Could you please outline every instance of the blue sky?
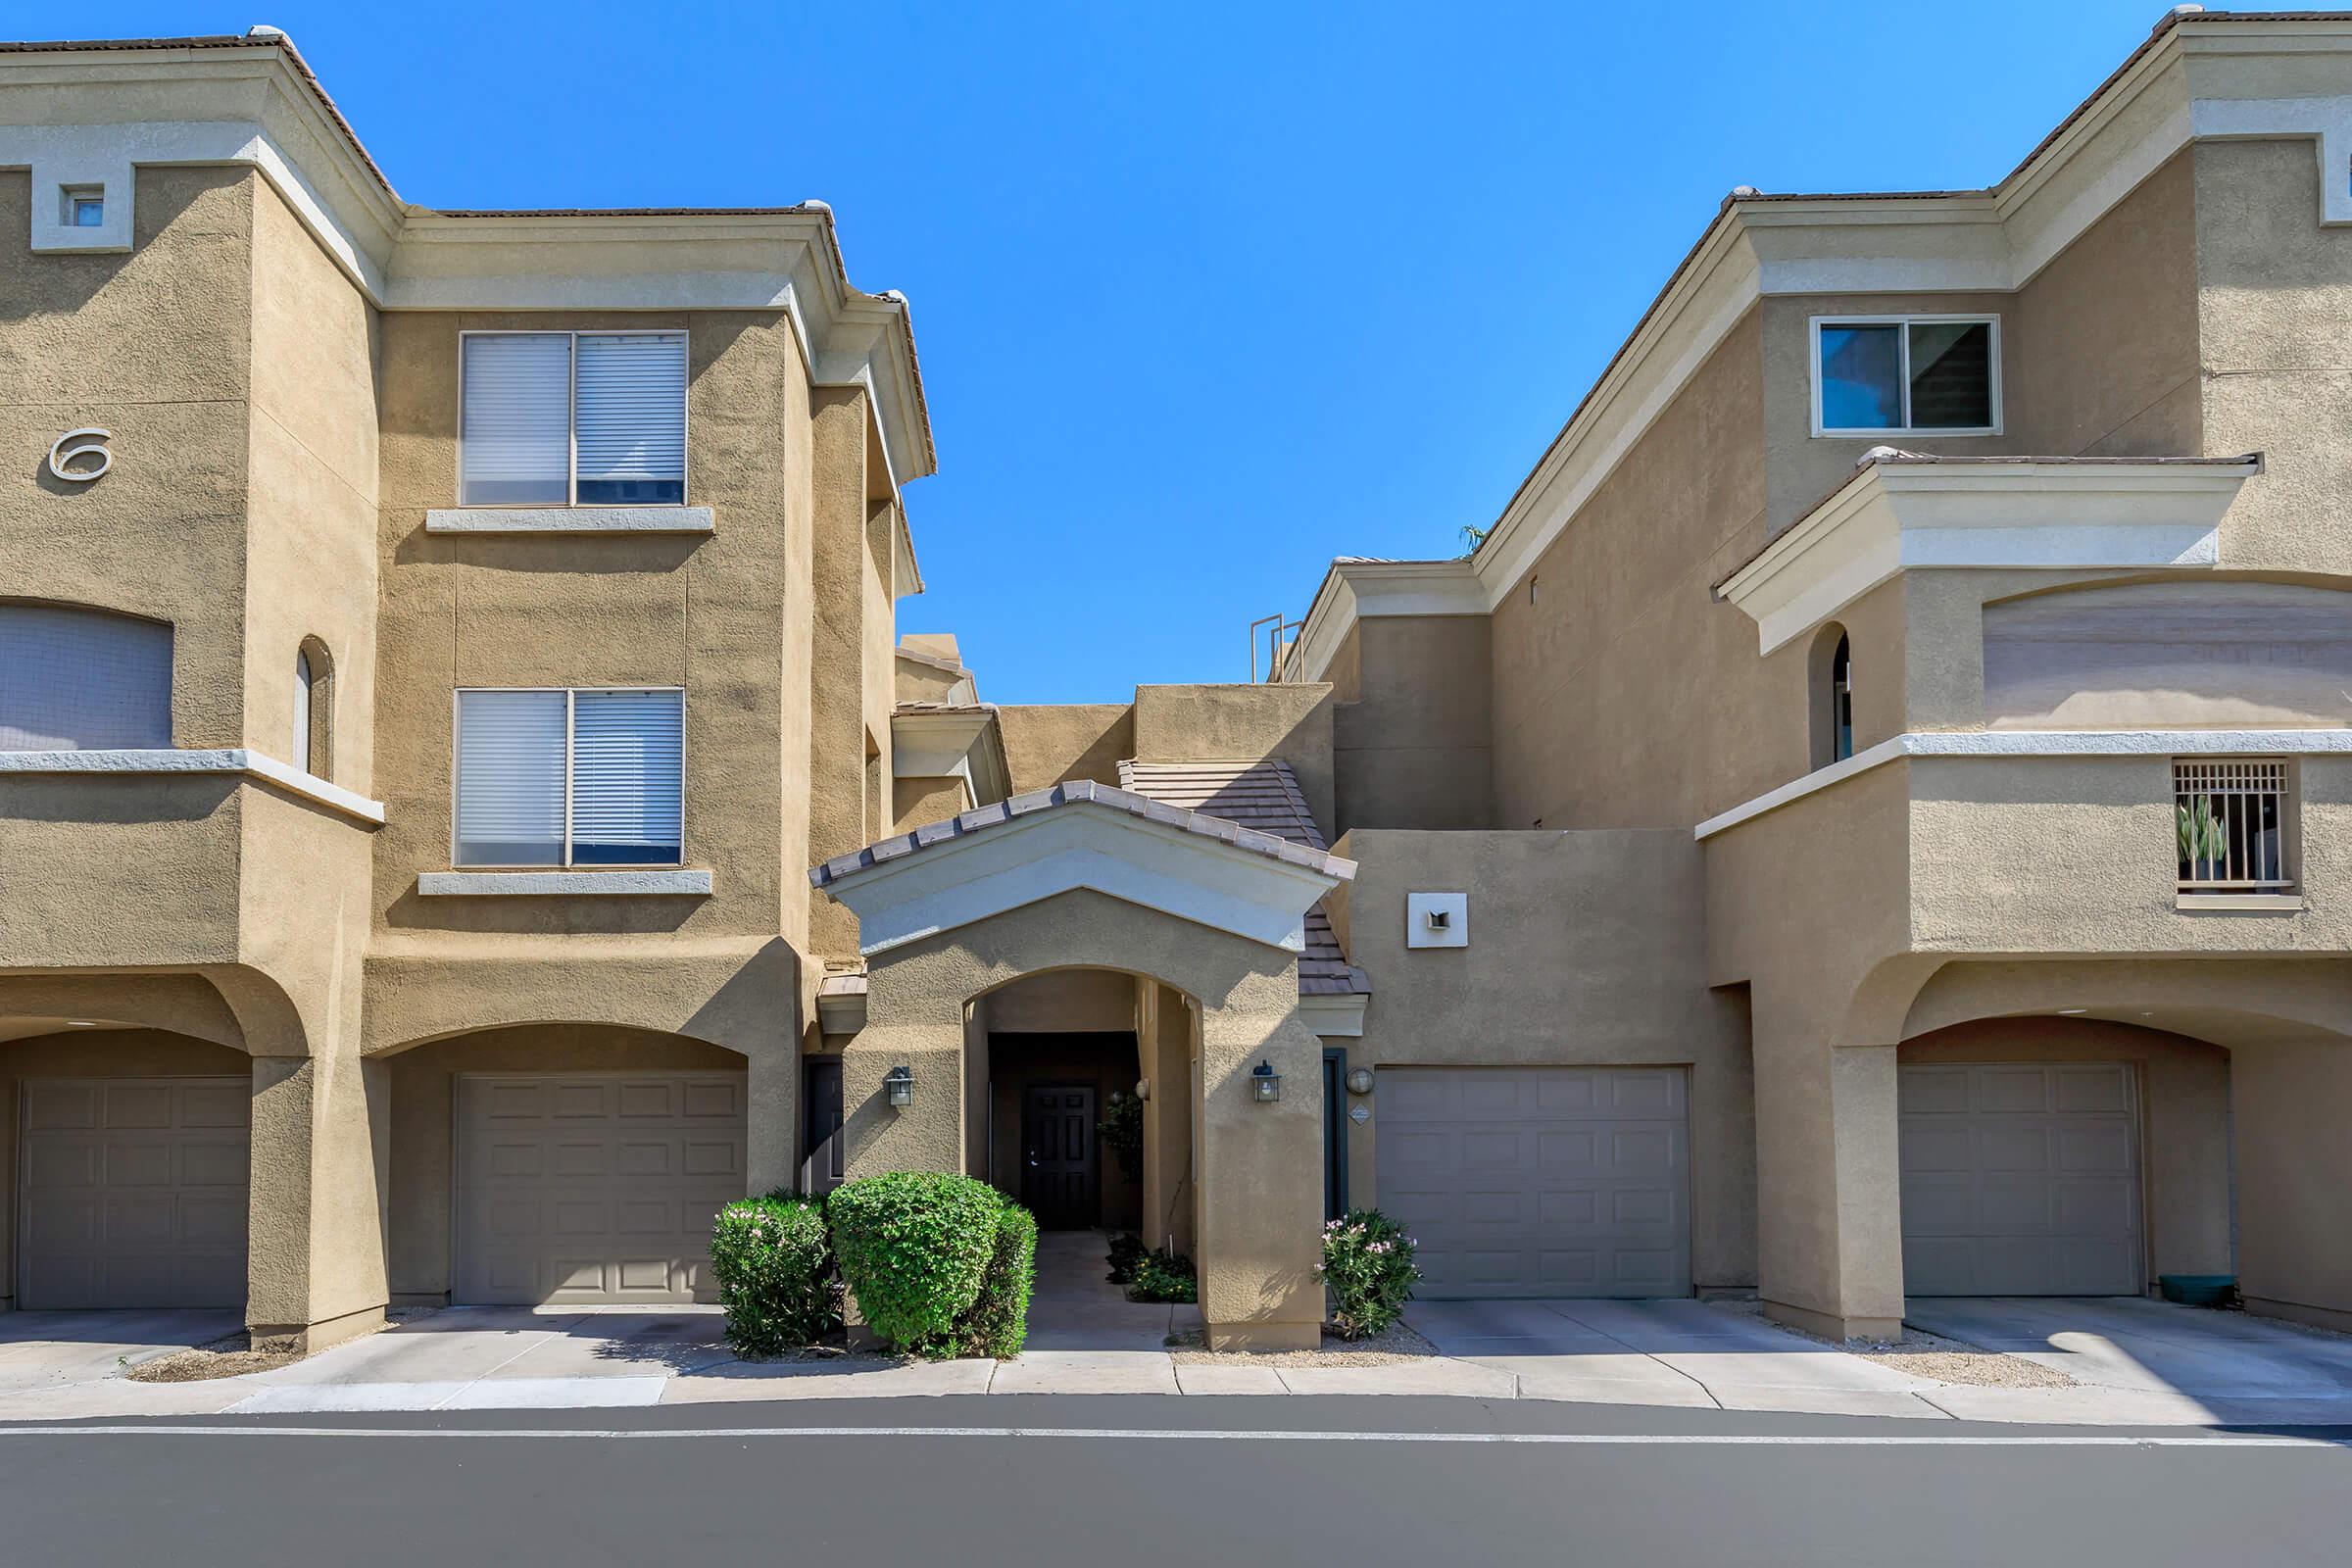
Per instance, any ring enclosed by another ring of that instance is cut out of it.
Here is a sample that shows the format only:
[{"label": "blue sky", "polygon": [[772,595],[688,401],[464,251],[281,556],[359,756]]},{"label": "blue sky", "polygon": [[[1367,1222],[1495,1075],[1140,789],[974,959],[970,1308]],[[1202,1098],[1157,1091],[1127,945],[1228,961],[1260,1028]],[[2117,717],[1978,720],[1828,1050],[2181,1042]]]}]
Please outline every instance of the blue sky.
[{"label": "blue sky", "polygon": [[1489,524],[1729,190],[1978,187],[2001,175],[2139,42],[2164,9],[2156,0],[1950,4],[1423,5],[914,5],[311,4],[86,4],[41,23],[114,36],[233,32],[264,20],[291,33],[406,199],[439,207],[833,204],[854,280],[911,300],[942,469],[906,492],[928,594],[902,603],[903,631],[956,631],[988,698],[1001,702],[1113,701],[1145,682],[1243,679],[1250,619],[1302,612],[1330,557],[1454,555],[1464,523]]}]

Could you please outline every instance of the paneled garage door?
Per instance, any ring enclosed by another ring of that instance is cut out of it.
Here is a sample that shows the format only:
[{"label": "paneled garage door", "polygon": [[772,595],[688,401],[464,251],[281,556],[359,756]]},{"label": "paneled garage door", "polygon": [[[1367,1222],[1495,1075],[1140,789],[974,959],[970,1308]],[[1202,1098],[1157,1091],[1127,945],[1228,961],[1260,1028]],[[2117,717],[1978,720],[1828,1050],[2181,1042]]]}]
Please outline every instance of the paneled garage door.
[{"label": "paneled garage door", "polygon": [[1378,1203],[1418,1239],[1422,1298],[1689,1296],[1690,1288],[1686,1074],[1682,1069],[1626,1067],[1469,1068],[1381,1067],[1376,1076]]},{"label": "paneled garage door", "polygon": [[1910,1296],[2138,1295],[2144,1290],[2134,1080],[2129,1063],[2090,1062],[2056,1064],[1910,1064],[1899,1068],[1901,1197],[1905,1289]]},{"label": "paneled garage door", "polygon": [[455,1301],[469,1303],[665,1303],[714,1299],[707,1251],[711,1220],[722,1205],[745,1195],[746,1079],[742,1072],[461,1075],[456,1095]]},{"label": "paneled garage door", "polygon": [[247,1223],[251,1085],[245,1077],[28,1080],[23,1084],[20,1304],[26,1309],[242,1306],[247,1295]]}]

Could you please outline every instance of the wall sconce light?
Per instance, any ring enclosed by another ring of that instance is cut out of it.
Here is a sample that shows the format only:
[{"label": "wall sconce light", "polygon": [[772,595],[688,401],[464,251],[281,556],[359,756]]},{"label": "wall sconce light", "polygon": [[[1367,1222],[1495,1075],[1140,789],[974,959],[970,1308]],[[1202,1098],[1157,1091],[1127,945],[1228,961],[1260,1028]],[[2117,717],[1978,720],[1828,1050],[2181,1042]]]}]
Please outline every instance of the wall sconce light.
[{"label": "wall sconce light", "polygon": [[909,1066],[902,1064],[894,1067],[887,1073],[883,1081],[888,1104],[895,1109],[902,1109],[910,1104],[913,1086],[913,1076]]},{"label": "wall sconce light", "polygon": [[1268,1060],[1261,1058],[1261,1062],[1251,1071],[1250,1078],[1253,1100],[1257,1102],[1270,1102],[1279,1101],[1281,1077],[1271,1066]]},{"label": "wall sconce light", "polygon": [[1349,1070],[1346,1076],[1345,1085],[1348,1093],[1358,1096],[1370,1095],[1374,1086],[1374,1075],[1371,1069],[1359,1066]]},{"label": "wall sconce light", "polygon": [[1147,1078],[1139,1079],[1135,1087],[1135,1097],[1142,1102],[1149,1102],[1151,1095],[1151,1080]]}]

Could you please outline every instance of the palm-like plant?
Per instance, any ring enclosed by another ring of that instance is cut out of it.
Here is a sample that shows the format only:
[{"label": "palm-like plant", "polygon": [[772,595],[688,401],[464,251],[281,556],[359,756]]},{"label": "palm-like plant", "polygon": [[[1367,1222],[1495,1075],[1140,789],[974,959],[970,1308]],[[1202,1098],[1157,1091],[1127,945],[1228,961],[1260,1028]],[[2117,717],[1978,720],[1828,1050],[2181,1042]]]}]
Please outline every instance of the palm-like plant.
[{"label": "palm-like plant", "polygon": [[2227,834],[2223,819],[2215,812],[2210,796],[2200,794],[2177,807],[2177,833],[2179,859],[2186,874],[2192,875],[2198,866],[2212,867],[2225,859],[2227,855]]}]

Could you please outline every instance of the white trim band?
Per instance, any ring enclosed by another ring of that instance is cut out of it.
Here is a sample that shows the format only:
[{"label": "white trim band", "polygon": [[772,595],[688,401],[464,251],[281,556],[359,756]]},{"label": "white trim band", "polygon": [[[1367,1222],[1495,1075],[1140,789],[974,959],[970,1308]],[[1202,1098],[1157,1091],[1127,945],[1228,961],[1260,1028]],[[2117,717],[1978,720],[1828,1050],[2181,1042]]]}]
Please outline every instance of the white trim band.
[{"label": "white trim band", "polygon": [[459,871],[419,873],[416,891],[422,896],[709,896],[713,885],[710,869],[639,869],[635,870]]},{"label": "white trim band", "polygon": [[2270,729],[2264,730],[2093,731],[1967,731],[1904,733],[1781,786],[1695,825],[1692,836],[1700,841],[1787,804],[1891,761],[1911,758],[2079,758],[2205,755],[2352,755],[2352,729]]},{"label": "white trim band", "polygon": [[428,533],[520,534],[706,534],[715,532],[713,508],[698,506],[662,506],[629,507],[567,506],[539,508],[466,508],[427,510],[425,526]]},{"label": "white trim band", "polygon": [[74,751],[0,752],[0,773],[161,775],[179,774],[240,774],[268,782],[277,788],[371,825],[381,825],[385,819],[384,806],[252,749],[137,749]]}]

